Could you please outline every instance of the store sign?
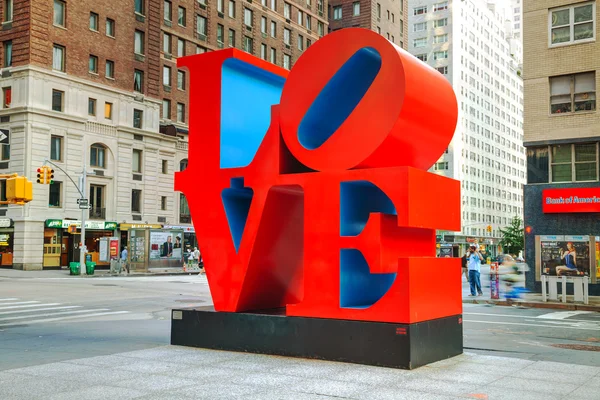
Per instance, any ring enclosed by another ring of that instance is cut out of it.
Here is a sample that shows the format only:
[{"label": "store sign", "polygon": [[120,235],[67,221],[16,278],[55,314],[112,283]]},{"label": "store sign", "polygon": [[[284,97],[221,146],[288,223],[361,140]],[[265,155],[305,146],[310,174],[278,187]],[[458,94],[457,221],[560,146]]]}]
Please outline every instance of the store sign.
[{"label": "store sign", "polygon": [[179,226],[169,225],[165,225],[164,224],[163,229],[173,229],[182,230],[187,233],[194,233],[195,231],[193,226]]},{"label": "store sign", "polygon": [[138,229],[162,229],[163,226],[159,224],[129,224],[123,223],[119,225],[119,229],[123,231],[123,230]]},{"label": "store sign", "polygon": [[12,227],[13,221],[11,218],[0,218],[0,228],[7,228]]},{"label": "store sign", "polygon": [[[70,225],[74,225],[78,228],[81,228],[81,221],[67,220],[48,219],[45,223],[47,228],[62,229],[68,229]],[[95,221],[85,221],[85,229],[98,230],[117,230],[117,222]]]},{"label": "store sign", "polygon": [[600,212],[600,187],[595,188],[572,188],[550,189],[546,189],[542,191],[542,208],[544,213],[595,213]]}]

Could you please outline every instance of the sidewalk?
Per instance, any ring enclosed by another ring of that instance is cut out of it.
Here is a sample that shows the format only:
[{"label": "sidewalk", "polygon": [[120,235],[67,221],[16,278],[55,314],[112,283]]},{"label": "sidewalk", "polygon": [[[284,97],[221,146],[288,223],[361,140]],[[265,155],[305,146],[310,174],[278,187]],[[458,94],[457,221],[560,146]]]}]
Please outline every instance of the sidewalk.
[{"label": "sidewalk", "polygon": [[468,353],[411,371],[351,364],[170,346],[9,370],[0,371],[0,385],[3,400],[28,399],[32,400],[119,399],[164,400],[172,399],[293,400],[406,400],[421,399],[449,400],[453,399],[522,400],[546,400],[563,399],[596,400],[600,391],[600,367],[479,355]]},{"label": "sidewalk", "polygon": [[[153,268],[148,271],[133,271],[129,274],[122,273],[118,275],[112,275],[108,269],[97,269],[94,271],[94,275],[87,275],[83,278],[106,277],[140,277],[149,276],[172,275],[197,275],[199,272],[188,272],[183,270],[183,268]],[[70,275],[70,270],[65,268],[58,270],[26,271],[0,268],[0,278],[15,278],[19,279],[44,278],[48,278],[71,277],[75,279],[82,278],[81,276],[74,276]]]}]

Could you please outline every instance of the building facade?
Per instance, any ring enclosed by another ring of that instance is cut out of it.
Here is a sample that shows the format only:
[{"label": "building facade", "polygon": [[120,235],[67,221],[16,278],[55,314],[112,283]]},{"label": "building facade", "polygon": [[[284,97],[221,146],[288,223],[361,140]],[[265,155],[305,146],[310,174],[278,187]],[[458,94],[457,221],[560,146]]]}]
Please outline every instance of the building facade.
[{"label": "building facade", "polygon": [[408,4],[408,0],[331,0],[329,3],[329,30],[333,31],[344,28],[358,27],[375,31],[382,35],[395,44],[406,49],[406,43],[407,34],[405,21]]},{"label": "building facade", "polygon": [[438,239],[446,254],[458,256],[467,244],[476,241],[485,246],[489,254],[496,255],[501,235],[499,229],[508,225],[513,217],[523,215],[522,202],[522,188],[525,181],[525,154],[522,144],[523,136],[522,113],[523,102],[522,81],[517,59],[511,54],[509,36],[506,30],[506,13],[493,2],[482,0],[459,1],[413,0],[408,11],[409,39],[409,52],[445,76],[453,85],[458,100],[459,117],[454,137],[446,152],[432,168],[432,172],[460,180],[462,187],[462,232],[439,232]]},{"label": "building facade", "polygon": [[596,90],[600,73],[600,45],[597,40],[597,24],[600,14],[596,1],[553,0],[549,1],[534,0],[524,2],[524,46],[525,128],[525,145],[527,149],[528,180],[525,191],[526,258],[536,273],[527,276],[527,284],[530,289],[539,291],[541,275],[590,276],[590,295],[600,295],[598,262],[600,258],[600,221],[595,197],[600,189],[598,166],[600,134],[600,117],[596,104]]},{"label": "building facade", "polygon": [[187,167],[188,76],[175,65],[178,57],[231,47],[238,48],[289,69],[306,48],[327,31],[326,4],[325,0],[301,1],[266,0],[251,2],[236,0],[113,0],[100,2],[88,0],[1,0],[0,5],[2,50],[0,54],[2,99],[0,129],[9,136],[1,143],[0,172],[22,174],[35,182],[36,170],[48,160],[55,170],[53,185],[34,184],[34,200],[25,206],[0,207],[0,242],[1,266],[23,269],[64,266],[78,259],[79,229],[70,231],[69,226],[80,224],[81,214],[77,201],[81,196],[76,185],[85,168],[87,180],[84,194],[92,206],[86,215],[86,245],[91,253],[97,253],[101,237],[118,237],[121,245],[128,245],[131,229],[176,229],[185,232],[185,244],[196,245],[187,202],[182,194],[173,191],[174,173]]}]

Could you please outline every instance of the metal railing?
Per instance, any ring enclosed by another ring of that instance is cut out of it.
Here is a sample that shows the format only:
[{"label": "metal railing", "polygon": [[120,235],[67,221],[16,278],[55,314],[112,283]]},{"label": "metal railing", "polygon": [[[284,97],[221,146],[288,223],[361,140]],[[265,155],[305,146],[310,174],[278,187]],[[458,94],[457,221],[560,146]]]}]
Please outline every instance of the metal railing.
[{"label": "metal railing", "polygon": [[89,218],[92,219],[105,219],[105,213],[106,209],[104,208],[98,208],[94,207],[89,210]]}]

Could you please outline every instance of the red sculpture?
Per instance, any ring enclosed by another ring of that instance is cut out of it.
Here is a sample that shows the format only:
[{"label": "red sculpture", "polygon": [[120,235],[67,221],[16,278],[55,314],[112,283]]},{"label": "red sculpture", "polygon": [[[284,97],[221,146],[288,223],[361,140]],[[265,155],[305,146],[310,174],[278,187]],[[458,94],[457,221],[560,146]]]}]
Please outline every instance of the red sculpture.
[{"label": "red sculpture", "polygon": [[457,181],[426,172],[447,148],[454,134],[458,107],[452,87],[443,76],[374,32],[361,29],[346,29],[327,35],[307,49],[290,72],[235,49],[226,50],[178,59],[178,66],[190,71],[190,129],[188,169],[176,174],[175,189],[186,194],[203,258],[216,311],[242,312],[286,307],[286,315],[385,322],[412,323],[462,314],[460,260],[435,257],[435,229],[460,231],[460,185]]}]

